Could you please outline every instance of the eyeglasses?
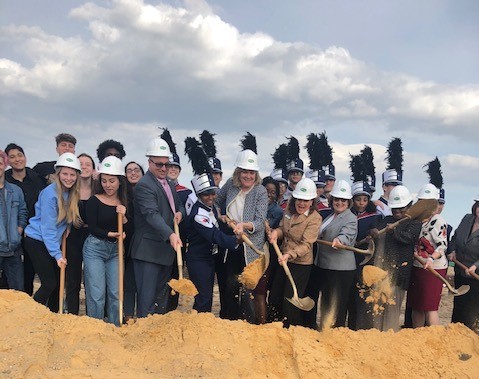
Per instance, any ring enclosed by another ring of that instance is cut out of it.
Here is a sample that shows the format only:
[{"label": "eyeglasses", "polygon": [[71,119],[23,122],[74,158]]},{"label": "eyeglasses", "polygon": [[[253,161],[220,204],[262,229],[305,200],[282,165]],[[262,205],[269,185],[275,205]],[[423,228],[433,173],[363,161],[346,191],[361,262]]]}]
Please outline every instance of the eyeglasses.
[{"label": "eyeglasses", "polygon": [[161,162],[157,163],[150,159],[149,158],[149,162],[150,162],[155,165],[158,169],[160,169],[164,167],[168,169],[169,168],[173,165],[172,164],[168,162],[166,163]]},{"label": "eyeglasses", "polygon": [[127,169],[126,172],[128,174],[136,173],[137,174],[141,172],[142,171],[138,168],[134,168],[132,169]]}]

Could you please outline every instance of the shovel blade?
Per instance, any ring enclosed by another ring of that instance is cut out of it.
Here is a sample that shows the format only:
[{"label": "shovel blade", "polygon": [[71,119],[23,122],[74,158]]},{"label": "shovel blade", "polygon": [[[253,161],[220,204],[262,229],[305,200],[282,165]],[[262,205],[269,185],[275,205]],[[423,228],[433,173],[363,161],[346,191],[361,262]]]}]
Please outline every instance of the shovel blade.
[{"label": "shovel blade", "polygon": [[315,306],[315,302],[310,297],[306,297],[302,298],[296,297],[289,298],[285,297],[289,302],[298,308],[305,311],[310,311]]},{"label": "shovel blade", "polygon": [[453,291],[452,292],[453,296],[460,296],[465,294],[470,290],[470,286],[468,285],[463,285]]},{"label": "shovel blade", "polygon": [[365,255],[363,261],[361,262],[360,263],[361,266],[364,265],[370,261],[373,256],[373,254],[369,254],[371,255]]}]

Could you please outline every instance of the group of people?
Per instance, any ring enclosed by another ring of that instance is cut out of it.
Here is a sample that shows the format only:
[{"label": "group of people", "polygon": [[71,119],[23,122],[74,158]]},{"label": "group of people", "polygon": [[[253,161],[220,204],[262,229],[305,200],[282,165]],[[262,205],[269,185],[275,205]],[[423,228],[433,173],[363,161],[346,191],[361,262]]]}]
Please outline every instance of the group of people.
[{"label": "group of people", "polygon": [[[466,215],[451,238],[451,229],[441,215],[445,200],[442,185],[426,184],[419,190],[417,204],[402,182],[402,169],[389,167],[382,175],[383,194],[374,202],[375,177],[365,169],[357,170],[359,160],[352,156],[353,183],[336,179],[334,166],[330,160],[317,163],[314,149],[310,149],[310,169],[306,171],[299,156],[289,154],[285,165],[276,165],[271,175],[261,179],[254,137],[248,133],[242,143],[243,150],[238,153],[233,174],[221,187],[222,170],[210,132],[203,131],[200,143],[190,136],[184,143],[193,168],[192,191],[178,182],[182,166],[169,132],[165,130],[161,137],[151,140],[146,148],[147,171],[137,162],[122,163],[126,153],[120,141],[103,141],[97,148],[99,167],[89,154],[75,155],[76,138],[64,132],[56,137],[58,159],[29,168],[23,148],[12,142],[0,154],[0,266],[4,287],[25,291],[54,312],[58,312],[60,268],[66,267],[66,312],[78,314],[81,283],[84,277],[87,315],[119,325],[131,318],[165,313],[178,307],[178,298],[172,295],[167,281],[178,276],[175,251],[181,246],[190,279],[198,290],[192,307],[199,312],[212,312],[214,277],[219,287],[221,318],[246,320],[252,323],[282,321],[285,326],[300,325],[316,329],[345,326],[355,330],[372,328],[399,330],[401,305],[407,293],[405,326],[419,327],[439,324],[438,311],[443,283],[430,272],[431,267],[445,278],[449,259],[456,259],[467,266],[467,271],[456,267],[455,286],[469,284],[470,292],[454,299],[453,322],[461,322],[478,332],[479,302],[479,282],[472,277],[479,267],[479,198],[475,198],[471,214]],[[351,251],[348,247],[366,248],[372,239],[378,248],[369,263],[386,271],[392,287],[392,299],[378,315],[364,299],[362,256]],[[263,274],[254,289],[245,288],[237,279],[245,267],[265,257]],[[293,297],[293,288],[283,268],[284,263],[289,267],[299,298],[310,297],[316,304],[307,312],[288,300]],[[120,320],[118,277],[124,275],[124,320]],[[119,274],[119,243],[124,243],[125,270]],[[411,216],[412,207],[432,209],[427,213]],[[34,293],[33,280],[37,273],[41,286]],[[277,260],[273,247],[277,243],[281,251]],[[245,239],[249,239],[255,248],[245,245]]]}]

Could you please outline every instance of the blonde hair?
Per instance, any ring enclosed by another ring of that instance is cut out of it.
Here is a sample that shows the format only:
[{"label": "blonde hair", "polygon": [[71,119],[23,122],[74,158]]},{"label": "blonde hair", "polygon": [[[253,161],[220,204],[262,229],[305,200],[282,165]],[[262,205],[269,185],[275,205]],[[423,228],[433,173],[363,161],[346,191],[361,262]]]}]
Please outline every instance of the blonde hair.
[{"label": "blonde hair", "polygon": [[[232,176],[233,185],[237,187],[241,188],[240,174],[244,169],[237,167],[234,172]],[[258,171],[256,171],[256,178],[254,184],[254,186],[261,184],[261,178]]]},{"label": "blonde hair", "polygon": [[69,195],[66,201],[64,200],[63,195],[62,186],[59,177],[60,172],[63,167],[56,168],[56,174],[54,179],[54,183],[56,184],[57,199],[58,211],[57,223],[64,221],[68,223],[72,223],[76,226],[78,226],[80,222],[79,206],[80,196],[80,188],[79,173],[75,170],[77,175],[77,179],[75,183],[68,191]]}]

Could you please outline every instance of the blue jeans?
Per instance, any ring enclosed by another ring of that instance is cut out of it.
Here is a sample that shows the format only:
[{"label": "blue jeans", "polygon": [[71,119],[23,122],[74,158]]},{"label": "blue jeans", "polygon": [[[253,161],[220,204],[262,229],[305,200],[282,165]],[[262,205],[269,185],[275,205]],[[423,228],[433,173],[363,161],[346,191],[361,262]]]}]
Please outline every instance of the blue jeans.
[{"label": "blue jeans", "polygon": [[118,280],[119,276],[118,255],[118,244],[89,235],[86,240],[83,247],[84,274],[87,314],[91,317],[103,320],[106,297],[108,297],[107,305],[108,321],[118,326],[120,325],[119,314],[119,299]]},{"label": "blue jeans", "polygon": [[4,257],[0,256],[0,269],[4,269],[3,270],[7,278],[8,288],[20,291],[24,291],[24,272],[21,254],[16,254],[9,257]]}]

